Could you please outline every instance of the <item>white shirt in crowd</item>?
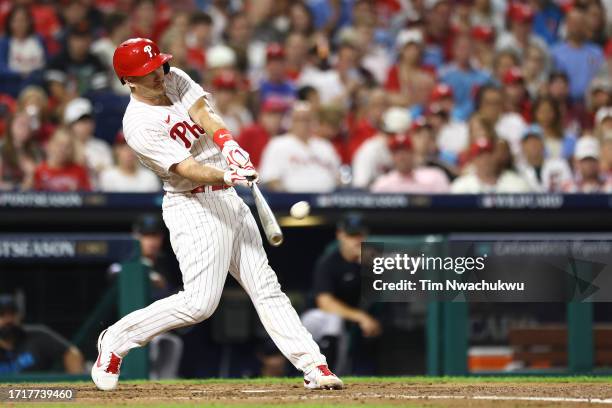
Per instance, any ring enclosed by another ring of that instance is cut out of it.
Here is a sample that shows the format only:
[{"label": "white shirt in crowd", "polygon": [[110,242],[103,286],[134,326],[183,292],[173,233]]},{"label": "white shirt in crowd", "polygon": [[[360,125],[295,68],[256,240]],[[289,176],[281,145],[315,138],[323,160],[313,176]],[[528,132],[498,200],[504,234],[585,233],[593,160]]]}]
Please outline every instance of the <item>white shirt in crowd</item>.
[{"label": "white shirt in crowd", "polygon": [[467,123],[460,121],[451,121],[442,126],[442,127],[438,133],[437,138],[437,145],[442,152],[449,152],[458,155],[468,147],[469,143],[469,133]]},{"label": "white shirt in crowd", "polygon": [[561,191],[563,185],[571,181],[573,176],[570,168],[566,160],[558,158],[545,159],[542,165],[540,172],[540,179],[538,179],[535,168],[526,163],[518,164],[519,173],[528,184],[533,191],[540,192],[557,192]]},{"label": "white shirt in crowd", "polygon": [[509,112],[502,115],[497,122],[495,126],[495,131],[499,137],[507,141],[515,158],[522,158],[521,145],[522,136],[528,126],[522,116],[514,112]]},{"label": "white shirt in crowd", "polygon": [[457,194],[470,194],[493,193],[521,193],[530,192],[531,190],[527,182],[514,172],[512,171],[504,171],[499,177],[495,185],[484,184],[474,173],[464,175],[454,180],[451,186],[451,192]]},{"label": "white shirt in crowd", "polygon": [[290,134],[285,134],[274,138],[269,142],[263,152],[260,167],[260,178],[262,183],[280,181],[282,190],[289,192],[331,192],[337,187],[339,176],[339,170],[341,162],[333,146],[328,140],[317,137],[311,137],[305,142]]},{"label": "white shirt in crowd", "polygon": [[99,190],[106,192],[156,192],[160,190],[160,182],[154,173],[149,170],[139,166],[134,174],[127,174],[123,172],[116,166],[104,170],[100,175]]},{"label": "white shirt in crowd", "polygon": [[352,164],[353,174],[353,187],[367,189],[376,178],[390,170],[393,166],[393,160],[387,144],[387,138],[378,134],[362,143],[355,153]]},{"label": "white shirt in crowd", "polygon": [[139,101],[132,97],[123,118],[123,130],[127,143],[136,153],[142,163],[162,179],[165,191],[184,192],[199,187],[199,184],[170,171],[171,166],[193,156],[197,162],[211,165],[226,171],[228,166],[220,150],[204,130],[193,122],[188,111],[199,98],[207,98],[208,94],[182,70],[172,67],[169,73],[164,76],[167,97],[172,101],[172,106],[153,106]]},{"label": "white shirt in crowd", "polygon": [[113,158],[111,148],[105,141],[92,137],[85,143],[84,151],[87,167],[97,172],[109,167],[113,166]]},{"label": "white shirt in crowd", "polygon": [[8,59],[8,68],[25,76],[35,70],[43,68],[45,64],[45,53],[41,43],[35,36],[30,36],[22,40],[15,38],[11,38],[10,43]]}]

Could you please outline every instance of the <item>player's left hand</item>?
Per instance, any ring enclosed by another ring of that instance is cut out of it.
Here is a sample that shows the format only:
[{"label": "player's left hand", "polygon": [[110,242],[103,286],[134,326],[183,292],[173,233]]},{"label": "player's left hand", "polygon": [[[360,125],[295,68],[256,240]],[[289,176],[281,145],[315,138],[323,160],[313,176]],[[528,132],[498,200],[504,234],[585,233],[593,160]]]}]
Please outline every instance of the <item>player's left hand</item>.
[{"label": "player's left hand", "polygon": [[238,167],[232,166],[229,170],[224,173],[224,181],[227,185],[232,186],[241,185],[239,186],[251,187],[252,183],[257,183],[259,176],[257,172],[254,168],[246,169]]},{"label": "player's left hand", "polygon": [[222,153],[230,167],[237,167],[245,169],[255,169],[251,161],[248,153],[238,145],[238,143],[232,140],[225,143],[222,150]]}]

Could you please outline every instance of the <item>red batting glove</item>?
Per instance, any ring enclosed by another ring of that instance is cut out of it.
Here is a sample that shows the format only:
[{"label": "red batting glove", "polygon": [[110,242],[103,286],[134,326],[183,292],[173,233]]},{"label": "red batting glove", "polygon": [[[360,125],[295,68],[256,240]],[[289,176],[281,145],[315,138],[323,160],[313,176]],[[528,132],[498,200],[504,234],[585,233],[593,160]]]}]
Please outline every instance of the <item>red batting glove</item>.
[{"label": "red batting glove", "polygon": [[227,162],[230,167],[237,167],[245,169],[254,169],[254,167],[250,160],[249,154],[243,149],[239,145],[233,138],[230,132],[226,129],[218,129],[213,136],[213,140],[220,149]]}]

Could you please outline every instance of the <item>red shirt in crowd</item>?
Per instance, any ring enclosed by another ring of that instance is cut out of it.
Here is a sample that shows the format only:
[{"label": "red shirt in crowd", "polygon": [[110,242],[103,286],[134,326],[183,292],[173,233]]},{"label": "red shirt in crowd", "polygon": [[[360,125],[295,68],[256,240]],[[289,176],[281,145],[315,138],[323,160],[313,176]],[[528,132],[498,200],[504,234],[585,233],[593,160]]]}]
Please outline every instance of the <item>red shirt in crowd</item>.
[{"label": "red shirt in crowd", "polygon": [[256,168],[259,165],[263,151],[270,139],[270,135],[263,126],[257,123],[256,123],[244,128],[236,138],[241,147],[246,150],[249,154],[251,161]]},{"label": "red shirt in crowd", "polygon": [[59,192],[74,191],[89,191],[91,188],[86,168],[76,164],[72,164],[59,168],[51,168],[45,161],[36,168],[34,175],[34,189],[41,191],[55,191]]},{"label": "red shirt in crowd", "polygon": [[350,131],[349,135],[348,154],[352,158],[356,152],[363,142],[377,133],[377,128],[367,119],[363,118],[357,122],[355,126]]}]

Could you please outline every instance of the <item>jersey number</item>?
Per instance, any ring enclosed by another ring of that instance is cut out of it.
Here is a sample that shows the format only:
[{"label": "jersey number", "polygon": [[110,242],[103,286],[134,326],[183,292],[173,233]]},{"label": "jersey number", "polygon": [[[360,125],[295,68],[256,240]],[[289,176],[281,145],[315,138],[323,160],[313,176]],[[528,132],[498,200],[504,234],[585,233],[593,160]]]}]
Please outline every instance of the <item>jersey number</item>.
[{"label": "jersey number", "polygon": [[192,143],[187,136],[187,129],[197,140],[206,133],[201,127],[196,124],[191,125],[186,121],[176,123],[171,129],[170,132],[170,137],[175,140],[181,139],[187,149],[191,147]]}]

